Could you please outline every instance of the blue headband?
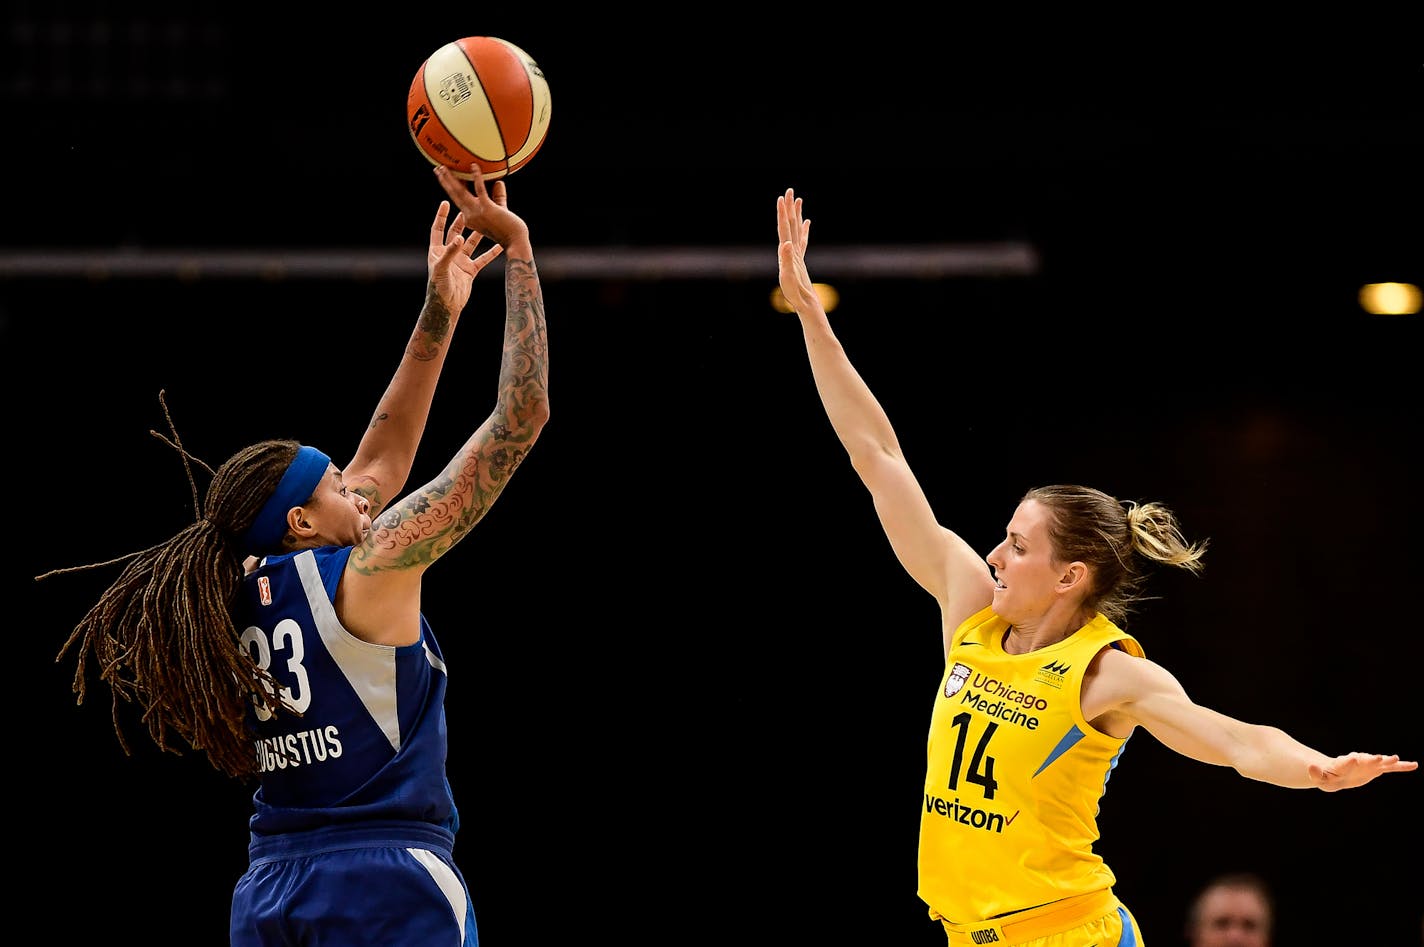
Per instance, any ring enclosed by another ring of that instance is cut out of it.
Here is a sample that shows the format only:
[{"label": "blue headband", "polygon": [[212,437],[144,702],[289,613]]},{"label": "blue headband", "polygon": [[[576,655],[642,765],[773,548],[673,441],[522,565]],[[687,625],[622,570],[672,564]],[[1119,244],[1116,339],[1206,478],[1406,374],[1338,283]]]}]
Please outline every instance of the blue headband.
[{"label": "blue headband", "polygon": [[287,515],[292,507],[302,505],[310,498],[327,471],[330,461],[328,456],[313,447],[301,446],[280,480],[274,492],[264,504],[249,528],[242,536],[243,551],[248,554],[257,555],[276,551],[287,530]]}]

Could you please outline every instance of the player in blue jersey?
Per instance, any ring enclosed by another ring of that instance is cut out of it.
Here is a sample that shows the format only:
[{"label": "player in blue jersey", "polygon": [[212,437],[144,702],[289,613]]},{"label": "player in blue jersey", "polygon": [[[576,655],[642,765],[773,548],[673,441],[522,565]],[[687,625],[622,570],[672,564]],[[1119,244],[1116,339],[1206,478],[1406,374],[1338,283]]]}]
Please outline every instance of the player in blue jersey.
[{"label": "player in blue jersey", "polygon": [[[118,701],[138,704],[151,737],[163,749],[179,753],[174,738],[201,752],[225,775],[256,781],[248,869],[235,886],[230,921],[231,945],[476,945],[478,938],[469,892],[451,856],[459,817],[446,777],[445,662],[420,608],[423,573],[480,523],[548,421],[547,338],[542,292],[526,223],[508,208],[505,181],[464,183],[442,167],[435,172],[446,192],[431,226],[426,300],[396,370],[351,460],[339,468],[318,448],[289,440],[265,440],[238,451],[213,472],[199,519],[167,541],[128,557],[122,573],[81,620],[59,653],[78,652],[74,687],[82,702],[91,661]],[[505,261],[505,332],[494,408],[435,479],[402,497],[454,330],[480,270],[502,253]],[[451,201],[459,211],[446,228]]]},{"label": "player in blue jersey", "polygon": [[[891,423],[832,330],[805,263],[810,225],[793,190],[777,198],[780,289],[799,319],[811,372],[829,421],[870,494],[882,527],[902,567],[939,605],[945,659],[928,732],[918,863],[919,895],[953,947],[988,944],[1045,947],[1129,947],[1143,942],[1135,920],[1113,892],[1116,877],[1096,851],[1098,803],[1128,738],[1140,725],[1177,753],[1282,787],[1334,791],[1362,786],[1382,775],[1415,771],[1418,763],[1390,755],[1355,753],[1331,756],[1302,744],[1278,728],[1240,721],[1193,702],[1173,674],[1149,659],[1136,639],[1118,626],[1141,595],[1146,568],[1155,564],[1199,571],[1206,544],[1186,541],[1171,510],[1160,503],[1124,503],[1093,488],[1069,484],[1032,488],[1022,497],[999,544],[983,557],[937,518],[902,452]],[[960,371],[989,377],[1003,366],[965,356]],[[1002,458],[965,454],[962,465],[1000,464]]]}]

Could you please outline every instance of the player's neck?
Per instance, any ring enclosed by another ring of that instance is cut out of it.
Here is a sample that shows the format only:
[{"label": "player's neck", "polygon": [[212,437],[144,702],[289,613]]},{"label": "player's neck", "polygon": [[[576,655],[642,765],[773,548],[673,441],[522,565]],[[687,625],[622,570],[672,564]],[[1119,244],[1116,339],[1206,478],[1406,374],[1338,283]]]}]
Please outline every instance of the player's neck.
[{"label": "player's neck", "polygon": [[1047,615],[1043,621],[1030,625],[1016,624],[1009,627],[1002,641],[1002,646],[1007,654],[1026,654],[1058,643],[1069,637],[1091,619],[1075,615],[1066,622],[1056,621]]}]

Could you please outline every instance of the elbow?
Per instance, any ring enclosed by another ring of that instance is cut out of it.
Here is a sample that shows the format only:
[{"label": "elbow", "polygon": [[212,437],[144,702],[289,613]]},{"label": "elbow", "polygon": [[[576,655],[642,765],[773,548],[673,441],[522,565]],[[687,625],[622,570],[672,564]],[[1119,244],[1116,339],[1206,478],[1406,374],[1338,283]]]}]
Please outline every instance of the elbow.
[{"label": "elbow", "polygon": [[549,420],[550,412],[547,396],[541,396],[535,400],[531,406],[529,425],[536,438]]},{"label": "elbow", "polygon": [[871,437],[848,439],[843,443],[853,468],[861,478],[867,480],[888,464],[902,464],[903,460],[899,453],[897,444],[889,443]]},{"label": "elbow", "polygon": [[484,428],[510,445],[530,445],[538,438],[549,418],[548,399],[541,393],[521,397],[498,404],[486,422]]},{"label": "elbow", "polygon": [[548,420],[550,415],[549,395],[546,376],[538,385],[532,386],[529,391],[530,396],[526,402],[530,411],[531,423],[536,431],[541,430]]},{"label": "elbow", "polygon": [[529,441],[536,439],[548,421],[550,413],[547,389],[541,388],[533,391],[519,403],[516,411],[511,412],[511,420],[514,427],[525,432]]}]

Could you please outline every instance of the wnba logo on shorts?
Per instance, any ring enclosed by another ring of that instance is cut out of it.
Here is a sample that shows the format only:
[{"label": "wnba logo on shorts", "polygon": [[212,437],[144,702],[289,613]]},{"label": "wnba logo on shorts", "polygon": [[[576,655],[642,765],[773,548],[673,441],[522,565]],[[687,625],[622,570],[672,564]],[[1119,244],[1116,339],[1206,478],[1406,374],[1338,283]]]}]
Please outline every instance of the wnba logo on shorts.
[{"label": "wnba logo on shorts", "polygon": [[999,941],[998,932],[994,929],[971,931],[970,938],[976,944],[993,943]]}]

